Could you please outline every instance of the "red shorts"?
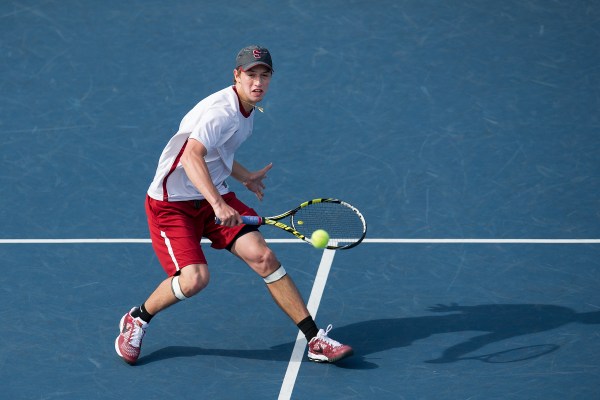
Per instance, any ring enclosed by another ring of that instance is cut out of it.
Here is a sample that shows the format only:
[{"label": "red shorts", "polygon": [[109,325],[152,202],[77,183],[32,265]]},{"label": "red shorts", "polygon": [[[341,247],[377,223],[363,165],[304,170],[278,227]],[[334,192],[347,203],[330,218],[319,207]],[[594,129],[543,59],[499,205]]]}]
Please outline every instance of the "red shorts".
[{"label": "red shorts", "polygon": [[[207,262],[200,245],[203,236],[212,241],[211,247],[218,249],[228,248],[246,226],[226,227],[216,224],[214,211],[209,203],[205,200],[200,200],[169,202],[155,200],[147,196],[146,201],[146,211],[152,244],[160,263],[167,274],[172,277],[183,267],[193,264],[206,264]],[[232,191],[222,196],[226,203],[242,215],[257,215],[255,211],[240,201]]]}]

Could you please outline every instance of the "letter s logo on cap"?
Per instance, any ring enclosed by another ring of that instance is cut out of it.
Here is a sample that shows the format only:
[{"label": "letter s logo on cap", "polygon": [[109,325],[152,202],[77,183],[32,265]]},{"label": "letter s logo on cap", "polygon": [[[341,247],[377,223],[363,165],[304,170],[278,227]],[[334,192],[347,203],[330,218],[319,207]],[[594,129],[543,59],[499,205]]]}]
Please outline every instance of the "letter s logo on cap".
[{"label": "letter s logo on cap", "polygon": [[261,51],[258,49],[254,49],[253,51],[253,55],[255,59],[260,59],[261,57]]}]

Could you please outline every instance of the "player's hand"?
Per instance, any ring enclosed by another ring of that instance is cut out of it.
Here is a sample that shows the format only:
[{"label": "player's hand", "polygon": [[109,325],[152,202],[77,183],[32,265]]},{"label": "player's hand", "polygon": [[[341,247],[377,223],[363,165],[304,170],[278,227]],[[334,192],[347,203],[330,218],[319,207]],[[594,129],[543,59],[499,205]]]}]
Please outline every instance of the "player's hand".
[{"label": "player's hand", "polygon": [[262,169],[251,173],[243,183],[246,188],[254,193],[259,200],[262,201],[264,194],[264,190],[266,187],[263,180],[267,178],[267,172],[272,168],[273,164],[270,163]]},{"label": "player's hand", "polygon": [[223,203],[224,204],[219,206],[213,207],[216,217],[221,221],[221,225],[229,227],[233,227],[238,225],[242,223],[241,215],[234,209],[227,204]]}]

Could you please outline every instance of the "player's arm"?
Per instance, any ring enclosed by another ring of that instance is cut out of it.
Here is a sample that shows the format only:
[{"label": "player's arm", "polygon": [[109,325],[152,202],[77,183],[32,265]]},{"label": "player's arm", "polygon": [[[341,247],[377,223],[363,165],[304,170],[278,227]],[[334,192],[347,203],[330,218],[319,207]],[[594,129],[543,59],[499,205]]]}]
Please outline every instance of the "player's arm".
[{"label": "player's arm", "polygon": [[265,185],[262,181],[267,178],[267,173],[272,167],[272,163],[269,164],[261,170],[253,172],[248,171],[243,165],[234,160],[231,176],[242,183],[251,191],[256,195],[259,200],[263,200]]},{"label": "player's arm", "polygon": [[206,162],[204,158],[207,153],[207,149],[202,143],[197,140],[190,138],[187,143],[185,150],[181,158],[181,162],[187,175],[190,180],[212,207],[217,217],[221,220],[223,225],[228,226],[235,226],[242,222],[239,213],[228,205],[223,199],[212,181]]}]

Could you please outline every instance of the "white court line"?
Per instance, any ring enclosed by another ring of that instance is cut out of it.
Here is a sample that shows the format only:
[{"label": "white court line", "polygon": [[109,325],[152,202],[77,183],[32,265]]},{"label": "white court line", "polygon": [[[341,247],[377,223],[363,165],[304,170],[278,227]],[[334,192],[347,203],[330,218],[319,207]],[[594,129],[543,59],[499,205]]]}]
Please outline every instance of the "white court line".
[{"label": "white court line", "polygon": [[79,239],[0,239],[0,244],[66,244],[107,243],[109,244],[114,243],[151,243],[151,239],[131,239],[127,238],[117,239],[100,239],[102,238],[94,239],[88,239],[83,238]]},{"label": "white court line", "polygon": [[[307,344],[306,339],[301,331],[299,331],[296,340],[289,364],[283,381],[278,400],[289,400],[291,396],[302,360],[304,356],[304,351]],[[324,250],[323,254],[316,276],[315,280],[307,305],[308,311],[315,319],[321,300],[335,254],[335,250]]]},{"label": "white court line", "polygon": [[[401,244],[502,244],[600,244],[600,239],[537,239],[533,238],[517,239],[495,239],[491,238],[485,239],[456,238],[440,239],[397,239],[374,238],[370,239],[365,239],[362,243]],[[95,244],[134,243],[151,243],[150,239],[122,238],[98,238],[94,239],[84,238],[68,238],[66,239],[0,239],[0,244]],[[307,243],[297,239],[265,239],[269,243],[283,243],[294,244]],[[203,239],[201,243],[210,243],[209,240]]]},{"label": "white court line", "polygon": [[365,239],[364,243],[427,243],[450,244],[457,243],[484,244],[488,243],[493,244],[600,244],[600,239],[538,239],[534,238],[516,239],[474,239],[466,238],[462,239],[458,238],[449,238],[447,239]]}]

